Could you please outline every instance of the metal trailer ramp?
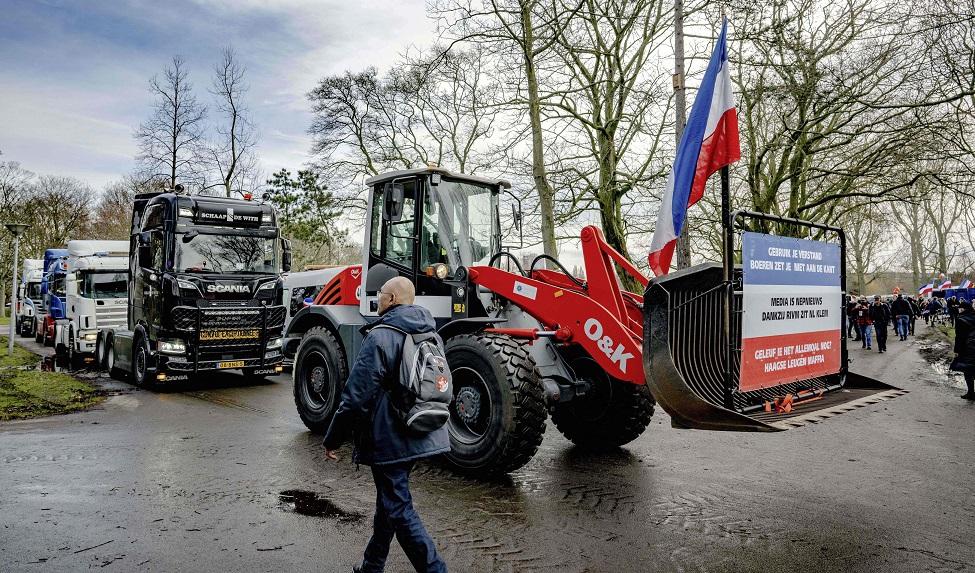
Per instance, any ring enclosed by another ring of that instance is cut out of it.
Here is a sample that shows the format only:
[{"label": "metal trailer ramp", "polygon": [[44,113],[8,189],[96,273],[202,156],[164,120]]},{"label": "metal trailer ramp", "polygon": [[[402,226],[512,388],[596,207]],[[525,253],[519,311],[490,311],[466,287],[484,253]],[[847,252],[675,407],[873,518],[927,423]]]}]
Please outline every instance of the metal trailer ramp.
[{"label": "metal trailer ramp", "polygon": [[[870,378],[847,371],[846,338],[842,338],[841,371],[837,374],[746,392],[737,390],[741,363],[742,316],[741,270],[730,266],[731,285],[724,278],[726,269],[720,264],[710,263],[675,272],[651,281],[644,296],[644,365],[651,391],[658,404],[669,414],[675,427],[731,431],[780,431],[822,421],[867,405],[891,399],[907,392]],[[812,395],[812,399],[801,400],[787,413],[767,412],[766,405],[785,395]],[[729,352],[724,327],[725,316],[730,318],[730,336],[734,344]],[[725,305],[731,300],[731,311],[725,315]]]}]

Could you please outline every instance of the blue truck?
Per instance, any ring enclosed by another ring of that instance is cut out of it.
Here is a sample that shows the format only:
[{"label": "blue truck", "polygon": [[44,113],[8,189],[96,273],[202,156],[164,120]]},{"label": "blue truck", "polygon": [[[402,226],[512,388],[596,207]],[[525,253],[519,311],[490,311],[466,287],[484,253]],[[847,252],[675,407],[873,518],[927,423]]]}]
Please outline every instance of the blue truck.
[{"label": "blue truck", "polygon": [[40,293],[47,314],[35,316],[34,340],[47,346],[53,346],[55,338],[55,325],[57,320],[66,318],[66,278],[68,249],[47,249],[44,255],[43,274],[41,280]]}]

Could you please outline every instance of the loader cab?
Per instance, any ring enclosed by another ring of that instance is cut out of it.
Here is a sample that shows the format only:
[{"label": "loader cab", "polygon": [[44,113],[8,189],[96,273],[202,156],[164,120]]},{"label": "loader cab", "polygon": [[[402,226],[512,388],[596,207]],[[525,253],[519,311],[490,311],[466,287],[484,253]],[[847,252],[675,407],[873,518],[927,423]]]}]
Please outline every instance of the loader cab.
[{"label": "loader cab", "polygon": [[366,240],[364,246],[364,267],[363,290],[360,297],[360,310],[363,315],[377,315],[377,292],[385,282],[396,276],[408,277],[416,285],[417,303],[427,307],[435,317],[445,319],[451,317],[451,287],[442,280],[452,277],[458,268],[487,263],[500,246],[499,192],[511,185],[506,181],[455,174],[435,167],[387,173],[367,180],[369,192]]}]

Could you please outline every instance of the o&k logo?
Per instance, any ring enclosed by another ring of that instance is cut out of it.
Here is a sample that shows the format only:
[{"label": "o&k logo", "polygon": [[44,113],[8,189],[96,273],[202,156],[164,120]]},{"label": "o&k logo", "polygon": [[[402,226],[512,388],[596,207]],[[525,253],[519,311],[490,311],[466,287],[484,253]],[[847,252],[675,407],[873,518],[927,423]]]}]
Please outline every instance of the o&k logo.
[{"label": "o&k logo", "polygon": [[603,326],[596,318],[589,318],[584,325],[584,331],[588,339],[595,341],[598,348],[602,352],[614,363],[620,368],[621,372],[626,373],[627,369],[627,361],[635,355],[625,352],[625,348],[622,344],[618,344],[609,336],[603,336]]}]

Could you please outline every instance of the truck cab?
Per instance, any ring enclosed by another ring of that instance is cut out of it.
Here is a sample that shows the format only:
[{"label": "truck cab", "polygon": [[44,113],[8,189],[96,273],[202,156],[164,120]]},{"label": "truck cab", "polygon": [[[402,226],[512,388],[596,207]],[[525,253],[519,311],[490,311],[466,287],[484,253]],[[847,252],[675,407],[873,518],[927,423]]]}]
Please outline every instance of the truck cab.
[{"label": "truck cab", "polygon": [[128,241],[72,240],[68,244],[64,278],[65,288],[64,317],[55,320],[55,346],[57,354],[74,366],[93,362],[99,328],[113,328],[125,325],[127,302],[127,278],[129,245]]},{"label": "truck cab", "polygon": [[282,304],[282,271],[290,268],[290,244],[281,237],[272,206],[246,200],[191,196],[170,192],[137,195],[133,211],[128,268],[128,303],[125,329],[102,330],[97,346],[105,350],[97,356],[109,370],[131,373],[136,384],[150,386],[166,381],[183,380],[204,371],[237,369],[254,378],[282,371],[281,337],[287,309]]},{"label": "truck cab", "polygon": [[24,259],[21,282],[18,288],[17,306],[15,310],[16,316],[16,322],[15,327],[18,334],[25,337],[33,336],[36,325],[34,320],[45,313],[45,308],[41,294],[41,283],[43,275],[43,259]]},{"label": "truck cab", "polygon": [[45,314],[36,316],[34,334],[36,342],[42,343],[46,346],[53,346],[55,338],[55,321],[65,317],[66,294],[66,268],[68,253],[67,249],[53,248],[45,251],[40,291]]}]

